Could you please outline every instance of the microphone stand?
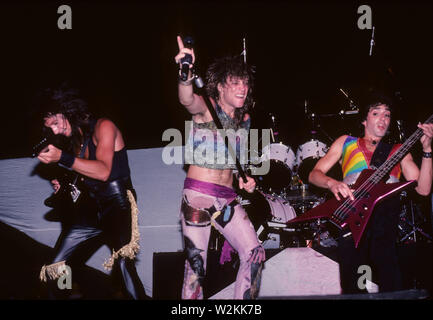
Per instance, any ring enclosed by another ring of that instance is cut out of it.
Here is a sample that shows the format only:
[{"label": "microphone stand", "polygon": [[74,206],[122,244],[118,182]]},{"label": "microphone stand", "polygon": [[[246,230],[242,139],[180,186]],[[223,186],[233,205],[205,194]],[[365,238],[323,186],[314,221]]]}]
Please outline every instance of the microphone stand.
[{"label": "microphone stand", "polygon": [[[220,120],[207,94],[204,89],[204,83],[202,79],[198,74],[194,72],[194,76],[196,87],[198,88],[201,95],[203,97],[207,107],[218,129],[224,130]],[[224,141],[229,153],[236,162],[236,168],[244,183],[247,183],[246,175],[243,169],[235,152],[228,141],[228,139],[224,139]]]}]

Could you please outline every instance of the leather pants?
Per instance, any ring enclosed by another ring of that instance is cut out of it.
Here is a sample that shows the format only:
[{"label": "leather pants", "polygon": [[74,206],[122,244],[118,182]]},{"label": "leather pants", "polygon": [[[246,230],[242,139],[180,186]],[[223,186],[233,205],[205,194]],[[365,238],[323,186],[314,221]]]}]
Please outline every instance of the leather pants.
[{"label": "leather pants", "polygon": [[[71,225],[59,241],[56,247],[56,253],[53,263],[64,261],[68,264],[72,265],[71,269],[73,274],[73,266],[77,264],[82,264],[96,252],[102,244],[107,244],[111,250],[116,251],[130,242],[131,236],[131,206],[126,193],[128,189],[136,196],[129,178],[100,184],[96,187],[89,188],[88,192],[89,198],[84,205],[79,206],[78,210],[85,210],[79,214],[95,217],[85,220],[93,223],[83,223],[83,218],[77,223]],[[115,262],[119,268],[122,281],[122,290],[125,296],[131,299],[146,299],[145,291],[136,270],[134,260],[120,256]]]}]

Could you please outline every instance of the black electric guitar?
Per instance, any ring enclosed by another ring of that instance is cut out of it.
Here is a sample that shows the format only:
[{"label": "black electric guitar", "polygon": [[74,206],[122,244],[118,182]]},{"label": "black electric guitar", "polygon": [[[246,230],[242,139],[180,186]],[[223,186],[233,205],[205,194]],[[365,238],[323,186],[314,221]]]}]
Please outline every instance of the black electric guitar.
[{"label": "black electric guitar", "polygon": [[[45,205],[51,208],[57,208],[70,206],[76,204],[81,193],[79,186],[78,188],[79,178],[79,174],[75,172],[60,168],[58,169],[62,172],[58,172],[56,178],[60,184],[60,188],[44,201]],[[51,144],[60,149],[64,150],[69,143],[68,138],[63,135],[48,134],[32,148],[32,157],[36,157],[47,149],[48,145]]]},{"label": "black electric guitar", "polygon": [[57,178],[61,187],[49,197],[44,200],[44,204],[49,207],[52,208],[70,207],[72,205],[76,204],[78,200],[81,193],[80,189],[78,185],[78,174],[65,172],[63,176]]},{"label": "black electric guitar", "polygon": [[[410,148],[422,137],[423,132],[419,127],[400,147],[397,151],[378,168],[374,170],[369,169],[363,170],[355,183],[352,187],[355,200],[345,199],[338,200],[333,198],[295,218],[287,222],[287,224],[297,223],[311,220],[324,219],[341,230],[348,229],[352,234],[355,243],[355,247],[357,247],[366,228],[367,224],[376,204],[383,199],[416,183],[414,180],[402,182],[385,184],[384,179],[394,166],[408,153]],[[431,123],[433,120],[432,114],[425,123]]]}]

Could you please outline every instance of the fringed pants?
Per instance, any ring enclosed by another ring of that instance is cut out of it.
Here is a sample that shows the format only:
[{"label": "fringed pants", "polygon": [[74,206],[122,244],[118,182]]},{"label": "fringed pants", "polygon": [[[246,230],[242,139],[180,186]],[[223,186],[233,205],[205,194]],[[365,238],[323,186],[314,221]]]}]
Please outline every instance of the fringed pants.
[{"label": "fringed pants", "polygon": [[[146,295],[142,284],[140,280],[135,267],[134,256],[135,252],[138,251],[138,239],[132,239],[136,241],[134,244],[131,238],[138,238],[131,230],[131,226],[133,222],[131,211],[131,201],[135,206],[135,200],[130,191],[118,184],[110,193],[105,190],[104,197],[96,197],[97,203],[95,207],[97,211],[97,225],[91,225],[75,224],[71,226],[60,240],[56,249],[56,255],[51,265],[43,267],[41,271],[41,280],[46,280],[48,276],[52,281],[61,276],[57,272],[59,266],[73,264],[71,265],[84,264],[86,260],[104,244],[107,244],[114,253],[110,260],[103,265],[109,270],[113,263],[117,263],[120,270],[122,282],[122,288],[126,297],[134,299],[145,299]],[[51,282],[50,287],[54,288]],[[86,214],[91,214],[91,212],[86,212]],[[123,254],[126,249],[127,253]],[[118,260],[114,261],[118,256]]]}]

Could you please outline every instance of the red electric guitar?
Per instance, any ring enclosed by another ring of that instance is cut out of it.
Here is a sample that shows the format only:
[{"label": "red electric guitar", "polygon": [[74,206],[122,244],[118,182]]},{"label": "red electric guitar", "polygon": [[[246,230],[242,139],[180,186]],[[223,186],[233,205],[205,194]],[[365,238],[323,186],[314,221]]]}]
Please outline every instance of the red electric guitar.
[{"label": "red electric guitar", "polygon": [[[363,170],[355,183],[351,188],[355,190],[353,193],[355,200],[345,199],[339,200],[333,198],[295,218],[286,223],[291,224],[324,218],[340,229],[349,229],[352,234],[355,244],[357,248],[361,238],[376,204],[387,197],[416,183],[415,179],[411,181],[385,184],[384,179],[394,166],[408,153],[410,148],[422,137],[423,132],[419,127],[400,147],[393,155],[389,158],[376,170],[369,169]],[[431,123],[433,119],[432,114],[425,123]]]}]

